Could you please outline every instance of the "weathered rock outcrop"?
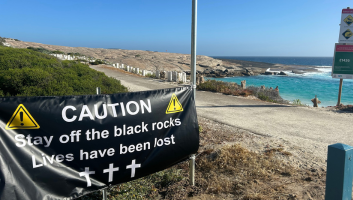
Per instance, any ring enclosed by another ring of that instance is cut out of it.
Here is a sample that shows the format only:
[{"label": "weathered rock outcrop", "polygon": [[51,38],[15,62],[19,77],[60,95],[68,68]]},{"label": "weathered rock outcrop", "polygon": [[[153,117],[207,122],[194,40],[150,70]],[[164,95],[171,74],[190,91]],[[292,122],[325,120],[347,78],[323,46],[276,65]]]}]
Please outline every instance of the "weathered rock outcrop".
[{"label": "weathered rock outcrop", "polygon": [[[183,71],[189,74],[191,57],[189,54],[184,54],[161,52],[134,50],[112,49],[77,47],[71,47],[51,45],[30,42],[16,41],[12,39],[6,39],[5,41],[15,48],[25,48],[29,47],[40,48],[44,48],[51,51],[61,51],[65,53],[78,53],[85,56],[103,60],[113,64],[118,63],[137,68],[141,70],[157,71]],[[244,76],[252,76],[264,73],[267,68],[274,67],[274,64],[268,63],[237,60],[221,59],[216,59],[206,56],[198,55],[197,60],[196,67],[200,74],[207,77],[221,77]]]},{"label": "weathered rock outcrop", "polygon": [[[104,60],[111,63],[118,63],[135,67],[136,68],[149,70],[154,71],[154,70],[167,71],[181,71],[190,70],[191,55],[187,54],[181,54],[175,53],[159,52],[136,50],[110,49],[95,48],[77,47],[68,47],[64,46],[48,45],[39,43],[29,42],[17,41],[10,39],[6,39],[6,42],[10,44],[13,48],[28,48],[26,47],[44,48],[48,50],[53,51],[57,50],[66,53],[79,53],[88,57]],[[222,70],[226,69],[222,66],[222,60],[216,59],[207,56],[199,55],[197,57],[197,69],[202,71],[206,68],[222,69]]]},{"label": "weathered rock outcrop", "polygon": [[245,72],[241,73],[245,76],[254,76],[255,75],[253,71],[250,69],[249,68],[245,68]]},{"label": "weathered rock outcrop", "polygon": [[278,73],[279,72],[265,71],[265,72],[261,74],[263,75],[276,75],[287,76],[287,74],[286,73],[282,71]]},{"label": "weathered rock outcrop", "polygon": [[214,77],[219,78],[224,77],[243,76],[254,76],[259,74],[263,71],[261,70],[257,70],[256,73],[253,69],[249,68],[241,69],[243,68],[236,67],[236,69],[227,69],[223,70],[219,69],[206,69],[202,72],[200,73],[206,77]]}]

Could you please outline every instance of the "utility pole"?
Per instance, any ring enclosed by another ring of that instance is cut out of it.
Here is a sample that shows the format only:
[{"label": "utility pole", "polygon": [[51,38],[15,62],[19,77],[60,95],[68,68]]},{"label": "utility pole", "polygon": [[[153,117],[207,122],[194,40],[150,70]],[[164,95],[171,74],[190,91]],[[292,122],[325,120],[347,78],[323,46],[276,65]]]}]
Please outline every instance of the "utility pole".
[{"label": "utility pole", "polygon": [[[191,40],[191,84],[193,91],[195,103],[196,105],[196,50],[197,30],[197,0],[192,0],[192,21]],[[191,154],[189,164],[189,180],[191,185],[194,186],[195,184],[195,154]]]}]

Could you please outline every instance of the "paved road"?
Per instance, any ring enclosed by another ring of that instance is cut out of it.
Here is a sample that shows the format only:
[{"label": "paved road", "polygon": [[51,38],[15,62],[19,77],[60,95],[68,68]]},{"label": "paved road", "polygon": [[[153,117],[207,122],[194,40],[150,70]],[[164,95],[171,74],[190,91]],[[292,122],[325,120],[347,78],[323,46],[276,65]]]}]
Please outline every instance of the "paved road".
[{"label": "paved road", "polygon": [[[292,151],[297,151],[297,155],[307,157],[322,166],[325,162],[327,154],[327,146],[336,143],[344,143],[353,146],[353,132],[352,128],[353,114],[349,113],[338,113],[320,108],[316,108],[300,107],[276,104],[244,98],[225,95],[217,93],[197,91],[196,96],[196,106],[198,115],[206,118],[239,128],[247,130],[255,134],[267,137],[273,137],[290,143],[293,147]],[[111,77],[121,80],[122,84],[129,87],[131,91],[136,91],[176,87],[177,85],[166,83],[156,80],[138,77],[120,72],[117,70],[94,66],[91,67],[106,74]]]}]

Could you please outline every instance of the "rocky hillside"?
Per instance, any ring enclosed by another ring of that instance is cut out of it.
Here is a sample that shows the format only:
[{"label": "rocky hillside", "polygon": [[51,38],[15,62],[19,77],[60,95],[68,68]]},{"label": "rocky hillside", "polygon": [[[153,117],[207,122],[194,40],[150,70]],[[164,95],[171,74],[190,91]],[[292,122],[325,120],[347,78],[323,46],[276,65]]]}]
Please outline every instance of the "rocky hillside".
[{"label": "rocky hillside", "polygon": [[[79,53],[86,56],[91,57],[98,59],[104,60],[111,63],[119,63],[132,66],[138,68],[142,69],[153,70],[153,71],[157,69],[169,71],[173,70],[178,71],[185,71],[190,70],[190,55],[188,54],[169,53],[163,52],[157,52],[137,50],[107,49],[99,48],[73,47],[60,46],[43,44],[39,43],[18,41],[11,39],[6,39],[6,42],[15,48],[28,48],[26,47],[44,48],[53,51],[61,51],[67,53]],[[207,68],[214,69],[219,69],[224,70],[232,67],[237,68],[235,64],[224,66],[222,60],[214,59],[210,57],[201,55],[197,57],[197,70],[202,71]]]},{"label": "rocky hillside", "polygon": [[[30,42],[25,42],[15,39],[5,38],[6,46],[10,46],[16,48],[25,48],[29,47],[46,49],[50,51],[58,51],[66,53],[78,53],[87,57],[103,60],[111,64],[118,63],[131,66],[137,68],[153,71],[158,70],[163,71],[189,71],[191,59],[189,54],[184,54],[135,50],[111,49],[79,47],[71,47],[52,45]],[[197,57],[197,71],[205,76],[214,77],[239,76],[251,76],[261,74],[265,74],[266,69],[271,68],[271,70],[280,71],[287,70],[315,70],[310,66],[293,66],[278,64],[226,59],[215,59],[207,56],[199,55]]]}]

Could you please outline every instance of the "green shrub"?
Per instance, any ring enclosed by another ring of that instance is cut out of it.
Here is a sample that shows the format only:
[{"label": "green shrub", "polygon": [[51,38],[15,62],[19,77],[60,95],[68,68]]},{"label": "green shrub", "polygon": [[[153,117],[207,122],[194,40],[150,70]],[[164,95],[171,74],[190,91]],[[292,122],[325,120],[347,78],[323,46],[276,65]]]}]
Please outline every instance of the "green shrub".
[{"label": "green shrub", "polygon": [[52,56],[28,49],[18,49],[6,47],[0,47],[0,96],[47,96],[70,95],[80,95],[95,94],[95,87],[101,87],[102,93],[109,94],[123,92],[127,92],[126,88],[120,84],[120,81],[108,77],[103,73],[90,69],[88,65],[83,64],[77,61],[62,61]]},{"label": "green shrub", "polygon": [[58,50],[54,50],[56,51],[52,51],[52,54],[65,54],[63,55],[67,54],[63,52]]},{"label": "green shrub", "polygon": [[94,65],[105,64],[105,62],[99,59],[95,60],[94,62],[90,62],[91,65]]},{"label": "green shrub", "polygon": [[68,53],[68,55],[75,56],[85,56],[79,53],[74,53],[70,52],[72,53]]},{"label": "green shrub", "polygon": [[300,100],[301,99],[295,99],[294,101],[293,99],[293,104],[296,105],[301,106],[305,106],[305,104],[302,104]]},{"label": "green shrub", "polygon": [[258,96],[257,97],[261,100],[270,102],[277,103],[277,101],[272,99],[268,96],[267,96],[263,93],[258,93]]},{"label": "green shrub", "polygon": [[44,48],[39,47],[41,48],[29,47],[27,47],[27,49],[34,51],[43,53],[48,54],[52,54],[53,52]]},{"label": "green shrub", "polygon": [[81,62],[88,63],[88,61],[84,59],[76,59],[76,61]]},{"label": "green shrub", "polygon": [[156,78],[156,75],[154,74],[146,74],[145,78],[146,77],[153,78]]},{"label": "green shrub", "polygon": [[261,87],[249,86],[247,89],[253,92],[251,93],[258,98],[264,101],[272,102],[277,103],[282,103],[287,104],[290,102],[286,100],[285,100],[280,96],[279,92],[273,89],[266,88],[264,89],[259,88]]},{"label": "green shrub", "polygon": [[197,87],[198,90],[209,91],[222,93],[227,95],[242,96],[248,96],[252,94],[251,91],[245,89],[241,89],[237,84],[238,83],[233,83],[220,81],[212,80],[208,80],[203,83],[199,84]]}]

